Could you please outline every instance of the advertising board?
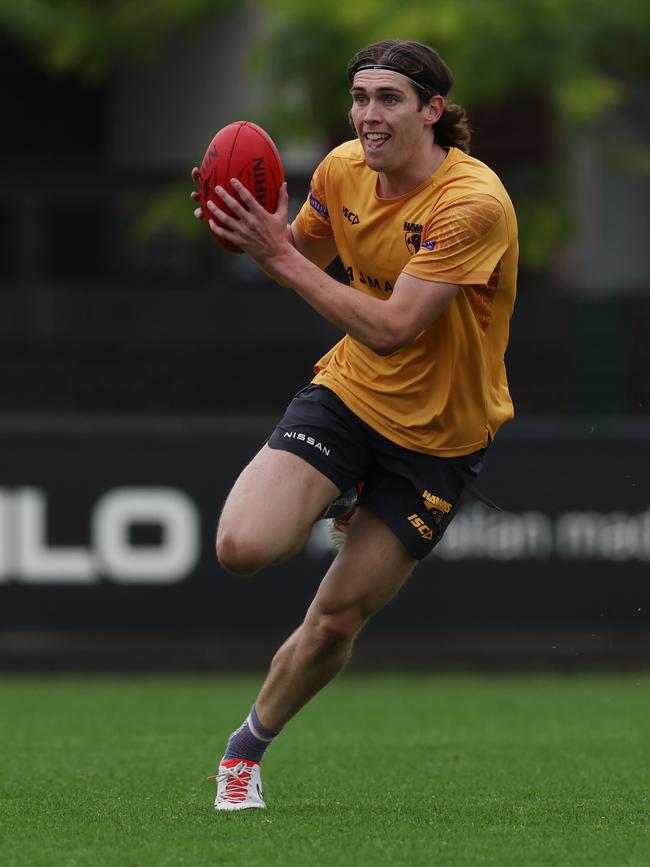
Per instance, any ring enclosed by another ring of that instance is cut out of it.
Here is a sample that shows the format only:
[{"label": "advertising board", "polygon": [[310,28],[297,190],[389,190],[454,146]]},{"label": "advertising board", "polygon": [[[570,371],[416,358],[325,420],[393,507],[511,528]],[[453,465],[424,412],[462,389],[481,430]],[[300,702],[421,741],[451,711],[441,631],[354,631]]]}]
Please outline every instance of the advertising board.
[{"label": "advertising board", "polygon": [[[318,523],[304,551],[289,562],[244,579],[226,574],[214,556],[214,531],[223,500],[239,471],[260,446],[275,420],[267,418],[212,421],[88,422],[59,425],[6,425],[0,434],[0,628],[7,630],[146,630],[226,635],[239,629],[237,612],[245,612],[247,630],[287,630],[298,624],[333,554],[323,523]],[[650,607],[650,424],[623,420],[591,421],[523,420],[507,426],[492,446],[477,487],[501,508],[497,512],[470,495],[435,553],[420,564],[397,599],[373,621],[372,630],[405,630],[424,633],[437,629],[559,627],[640,629],[648,624]]]}]

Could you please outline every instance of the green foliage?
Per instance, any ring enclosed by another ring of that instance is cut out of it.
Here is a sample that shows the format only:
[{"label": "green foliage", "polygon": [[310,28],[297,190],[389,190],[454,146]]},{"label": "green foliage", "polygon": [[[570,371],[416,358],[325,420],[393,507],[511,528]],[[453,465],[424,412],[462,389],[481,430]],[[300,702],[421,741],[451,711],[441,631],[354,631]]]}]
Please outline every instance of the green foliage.
[{"label": "green foliage", "polygon": [[[647,97],[650,74],[650,5],[644,0],[440,0],[355,0],[351,3],[340,0],[261,0],[246,5],[260,12],[263,33],[250,61],[257,76],[263,109],[258,117],[281,142],[312,139],[317,133],[338,141],[345,135],[349,100],[345,66],[356,50],[378,39],[398,37],[418,40],[435,46],[449,63],[458,82],[452,97],[467,106],[498,104],[515,94],[544,94],[552,112],[558,140],[561,144],[572,127],[595,128],[613,110],[646,128],[639,141],[619,143],[618,162],[645,181],[650,175]],[[149,62],[166,41],[241,8],[237,0],[0,0],[0,28],[27,46],[55,73],[72,73],[91,81],[106,79],[117,62]],[[548,258],[567,225],[564,195],[551,170],[543,183],[533,183],[516,200],[521,226],[523,263],[538,267]],[[149,209],[140,230],[149,235],[159,227],[186,224],[172,191]]]},{"label": "green foliage", "polygon": [[[633,99],[632,82],[648,80],[650,69],[650,5],[642,0],[483,0],[438,0],[434,6],[427,0],[357,0],[353,3],[329,0],[307,3],[302,0],[257,0],[266,26],[255,64],[271,87],[272,114],[299,134],[336,126],[347,109],[345,65],[355,50],[373,41],[396,36],[432,43],[449,62],[458,80],[457,100],[469,105],[499,101],[514,91],[545,90],[563,118],[580,121],[593,120],[612,104]],[[73,72],[89,79],[104,78],[118,59],[147,61],[165,40],[241,8],[237,0],[103,0],[0,0],[0,28],[32,48],[48,68],[58,72]]]},{"label": "green foliage", "polygon": [[646,183],[650,182],[650,150],[636,147],[626,146],[614,149],[611,155],[616,165],[639,178],[643,179]]},{"label": "green foliage", "polygon": [[87,0],[0,0],[0,26],[7,33],[31,48],[46,67],[56,73],[73,73],[90,81],[105,78],[116,61],[123,59],[142,62],[149,60],[166,40],[238,8],[237,0],[152,0],[98,2]]},{"label": "green foliage", "polygon": [[650,5],[640,0],[491,0],[439,0],[433,5],[427,0],[355,0],[354,4],[331,0],[306,5],[303,0],[261,0],[270,22],[263,63],[283,93],[291,92],[292,99],[285,116],[293,116],[296,128],[302,130],[306,122],[327,129],[337,122],[347,105],[345,90],[345,65],[355,50],[380,39],[395,37],[420,40],[437,48],[450,65],[458,82],[456,100],[468,105],[499,101],[514,92],[546,92],[562,120],[581,122],[596,120],[610,105],[632,99],[632,83],[640,79],[647,82],[650,71]]},{"label": "green foliage", "polygon": [[565,242],[571,231],[571,226],[561,197],[540,191],[537,195],[528,195],[517,200],[517,219],[521,243],[520,257],[523,264],[532,269],[538,269],[544,267],[553,253]]},{"label": "green foliage", "polygon": [[183,239],[190,241],[204,236],[206,232],[205,224],[201,221],[187,218],[197,204],[190,201],[188,191],[193,186],[186,181],[171,184],[161,190],[144,205],[134,201],[125,202],[125,218],[131,222],[131,239],[136,244],[148,243],[164,230],[172,231]]},{"label": "green foliage", "polygon": [[[550,109],[560,154],[572,128],[597,128],[612,108],[638,125],[647,117],[647,96],[650,73],[650,5],[640,0],[487,0],[438,0],[434,5],[428,0],[357,0],[353,3],[325,0],[307,5],[303,0],[261,0],[270,23],[256,62],[270,78],[269,90],[275,97],[266,122],[276,136],[306,136],[312,131],[343,130],[349,102],[346,68],[349,58],[364,45],[386,38],[414,39],[434,46],[451,66],[457,83],[451,97],[467,107],[503,104],[510,96],[542,93]],[[558,164],[538,168],[524,185],[507,176],[508,187],[514,181],[514,196],[520,223],[522,264],[535,268],[543,266],[571,231]],[[650,156],[642,144],[627,150],[627,168],[647,178]]]}]

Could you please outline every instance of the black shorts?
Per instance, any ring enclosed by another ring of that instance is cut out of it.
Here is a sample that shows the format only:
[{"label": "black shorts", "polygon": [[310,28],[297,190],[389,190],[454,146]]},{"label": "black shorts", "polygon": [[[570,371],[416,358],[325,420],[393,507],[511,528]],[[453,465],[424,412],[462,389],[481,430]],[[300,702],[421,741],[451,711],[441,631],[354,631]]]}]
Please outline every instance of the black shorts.
[{"label": "black shorts", "polygon": [[360,481],[364,483],[358,504],[373,512],[394,532],[414,558],[423,559],[440,540],[455,514],[463,492],[477,477],[481,469],[485,448],[465,456],[444,458],[413,451],[389,441],[356,416],[331,390],[319,385],[310,385],[296,395],[268,441],[269,447],[288,451],[302,458],[328,478],[344,493]]}]

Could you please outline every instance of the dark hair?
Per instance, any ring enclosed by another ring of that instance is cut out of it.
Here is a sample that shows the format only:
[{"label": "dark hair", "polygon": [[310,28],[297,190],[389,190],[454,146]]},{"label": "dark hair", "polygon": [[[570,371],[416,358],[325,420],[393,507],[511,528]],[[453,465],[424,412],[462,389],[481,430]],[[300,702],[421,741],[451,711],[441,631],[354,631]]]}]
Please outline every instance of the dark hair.
[{"label": "dark hair", "polygon": [[[395,39],[381,41],[368,46],[356,53],[347,66],[347,75],[351,85],[358,68],[372,64],[377,64],[389,66],[412,79],[412,85],[418,97],[421,109],[435,95],[447,96],[453,84],[451,71],[435,50],[419,42]],[[439,120],[434,125],[433,132],[435,141],[442,147],[454,146],[469,154],[471,131],[465,109],[453,103],[447,103]]]}]

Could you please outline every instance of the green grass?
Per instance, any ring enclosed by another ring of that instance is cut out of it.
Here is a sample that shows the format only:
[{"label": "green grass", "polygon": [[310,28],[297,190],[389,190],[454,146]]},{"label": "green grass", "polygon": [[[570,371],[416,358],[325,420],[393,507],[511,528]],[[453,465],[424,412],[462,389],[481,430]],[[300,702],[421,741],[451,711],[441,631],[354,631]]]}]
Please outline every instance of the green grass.
[{"label": "green grass", "polygon": [[4,867],[164,867],[170,865],[389,867],[420,865],[518,867],[614,867],[650,865],[650,678],[642,677],[509,678],[344,676],[304,709],[273,745],[265,762],[264,778],[269,809],[216,815],[212,809],[213,785],[206,781],[228,733],[247,712],[259,679],[4,679],[0,684],[0,863]]}]

